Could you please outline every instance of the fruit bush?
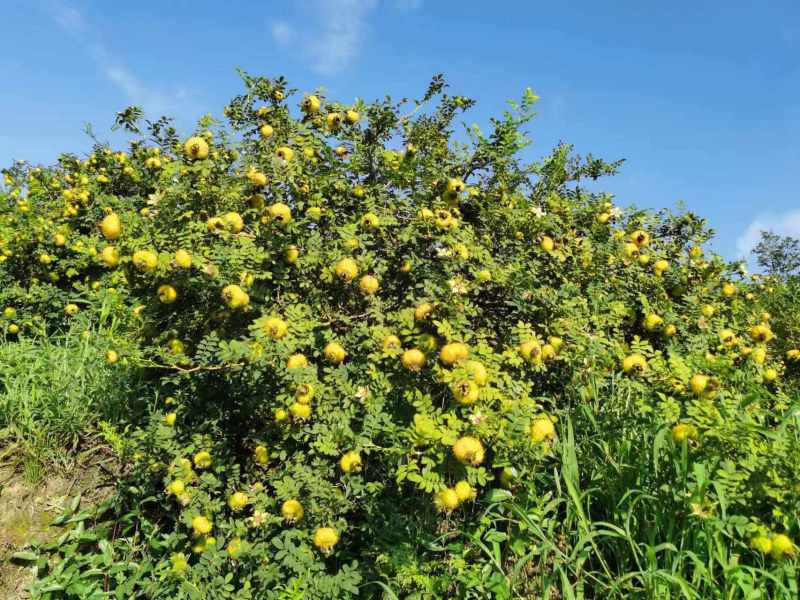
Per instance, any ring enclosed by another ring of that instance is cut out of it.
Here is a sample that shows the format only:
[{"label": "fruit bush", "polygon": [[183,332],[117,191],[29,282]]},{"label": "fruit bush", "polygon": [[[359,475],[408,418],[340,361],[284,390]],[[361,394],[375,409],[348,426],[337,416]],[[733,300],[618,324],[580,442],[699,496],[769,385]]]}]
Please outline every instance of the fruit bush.
[{"label": "fruit bush", "polygon": [[66,153],[50,168],[16,163],[6,170],[0,206],[0,294],[6,342],[81,333],[118,377],[132,381],[126,401],[148,416],[104,430],[127,466],[115,499],[100,510],[63,519],[70,527],[58,543],[38,549],[35,596],[88,597],[106,591],[119,598],[470,598],[499,597],[791,598],[797,593],[796,548],[800,502],[800,377],[798,299],[789,282],[748,277],[702,248],[712,233],[696,215],[619,209],[608,194],[590,192],[583,182],[614,174],[620,166],[560,146],[530,165],[521,159],[537,97],[529,89],[484,131],[475,126],[457,132],[456,122],[474,101],[450,94],[437,76],[421,100],[342,104],[317,91],[300,97],[284,80],[243,75],[246,90],[225,108],[226,123],[205,116],[192,134],[180,138],[169,120],[146,121],[135,106],[117,115],[117,126],[131,137],[124,152],[98,142],[86,159]]}]

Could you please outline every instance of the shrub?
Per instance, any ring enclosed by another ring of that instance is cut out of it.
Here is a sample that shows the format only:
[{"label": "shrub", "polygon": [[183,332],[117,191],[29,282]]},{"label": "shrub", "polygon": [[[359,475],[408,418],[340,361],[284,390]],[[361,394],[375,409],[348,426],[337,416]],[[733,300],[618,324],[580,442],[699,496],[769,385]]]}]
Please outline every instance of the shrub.
[{"label": "shrub", "polygon": [[464,143],[455,140],[455,122],[473,101],[448,94],[443,79],[435,77],[421,101],[342,104],[318,91],[299,100],[283,79],[244,76],[246,90],[225,108],[228,127],[206,116],[191,137],[180,139],[168,120],[142,123],[135,107],[117,115],[133,138],[126,152],[99,145],[86,160],[67,154],[49,169],[18,164],[8,171],[0,221],[2,302],[21,336],[33,335],[34,322],[55,336],[74,320],[114,319],[116,363],[148,379],[153,416],[130,435],[130,469],[113,510],[116,569],[100,574],[80,543],[52,549],[81,567],[45,576],[38,593],[80,572],[86,588],[157,598],[279,598],[539,596],[554,593],[617,597],[734,597],[759,588],[775,598],[793,594],[798,498],[797,363],[783,364],[764,308],[771,292],[700,249],[711,233],[696,215],[620,210],[607,194],[587,192],[581,182],[616,173],[619,164],[577,155],[565,144],[534,165],[520,159],[537,98],[530,89],[484,132],[472,126]]}]

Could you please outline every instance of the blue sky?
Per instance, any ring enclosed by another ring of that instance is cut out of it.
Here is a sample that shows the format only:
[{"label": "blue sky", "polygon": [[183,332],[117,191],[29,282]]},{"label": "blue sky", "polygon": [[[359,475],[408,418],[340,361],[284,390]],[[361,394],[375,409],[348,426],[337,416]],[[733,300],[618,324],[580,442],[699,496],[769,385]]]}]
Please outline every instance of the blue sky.
[{"label": "blue sky", "polygon": [[674,207],[679,200],[709,220],[718,233],[715,249],[732,259],[753,244],[761,227],[800,237],[800,4],[799,0],[646,2],[622,0],[555,2],[459,2],[427,0],[325,0],[216,2],[199,0],[108,2],[81,0],[0,0],[0,69],[4,83],[0,101],[0,166],[20,158],[49,164],[62,150],[77,151],[90,147],[82,128],[89,121],[102,139],[117,111],[132,103],[143,104],[149,113],[173,115],[187,132],[201,113],[220,115],[225,102],[240,90],[235,67],[266,75],[284,74],[294,86],[306,91],[322,85],[337,99],[420,96],[433,73],[444,72],[453,91],[478,100],[471,119],[482,125],[529,85],[540,95],[539,116],[530,128],[535,141],[530,158],[540,157],[561,140],[573,143],[578,152],[628,160],[620,176],[604,181],[604,189],[616,194],[618,203],[650,207]]}]

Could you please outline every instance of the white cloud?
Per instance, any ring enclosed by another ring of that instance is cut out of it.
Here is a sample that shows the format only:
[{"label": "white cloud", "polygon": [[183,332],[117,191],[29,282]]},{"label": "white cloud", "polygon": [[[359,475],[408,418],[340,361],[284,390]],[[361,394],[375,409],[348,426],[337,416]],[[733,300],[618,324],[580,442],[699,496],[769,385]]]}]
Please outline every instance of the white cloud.
[{"label": "white cloud", "polygon": [[272,24],[272,36],[276,43],[282,46],[288,45],[294,35],[294,30],[289,24],[284,21],[277,21]]},{"label": "white cloud", "polygon": [[286,47],[290,41],[294,41],[315,72],[330,76],[342,71],[349,66],[358,58],[368,29],[367,18],[377,5],[377,0],[313,0],[306,13],[314,16],[302,32],[295,33],[295,28],[285,22],[277,22],[272,24],[272,37],[280,45]]},{"label": "white cloud", "polygon": [[179,86],[166,90],[149,85],[136,76],[123,62],[111,52],[81,13],[74,7],[60,0],[50,0],[44,4],[44,9],[61,29],[77,40],[94,62],[99,72],[121,92],[131,103],[140,105],[153,115],[171,113],[200,112],[190,106],[191,95],[186,88]]},{"label": "white cloud", "polygon": [[768,230],[773,232],[779,235],[800,238],[800,210],[791,210],[784,213],[771,213],[759,215],[756,219],[752,221],[743,233],[738,238],[736,244],[737,251],[740,258],[746,258],[761,238],[761,231]]}]

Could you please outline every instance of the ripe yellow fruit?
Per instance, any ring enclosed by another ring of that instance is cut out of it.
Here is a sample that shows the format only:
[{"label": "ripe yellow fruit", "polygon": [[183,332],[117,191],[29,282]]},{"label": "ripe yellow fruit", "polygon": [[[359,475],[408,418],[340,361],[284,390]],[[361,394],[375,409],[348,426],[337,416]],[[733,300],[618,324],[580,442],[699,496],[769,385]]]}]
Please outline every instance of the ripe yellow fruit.
[{"label": "ripe yellow fruit", "polygon": [[309,218],[315,221],[319,220],[322,215],[322,208],[317,206],[312,206],[307,209],[305,214]]},{"label": "ripe yellow fruit", "polygon": [[464,368],[467,372],[472,380],[480,387],[485,386],[488,381],[488,374],[486,368],[480,361],[474,360],[465,363]]},{"label": "ripe yellow fruit", "polygon": [[466,405],[472,404],[478,400],[480,393],[478,385],[473,380],[463,380],[452,386],[452,393],[459,404]]},{"label": "ripe yellow fruit", "polygon": [[290,207],[283,203],[279,202],[271,205],[269,208],[269,213],[270,221],[282,225],[288,225],[292,220],[292,215]]},{"label": "ripe yellow fruit", "polygon": [[360,454],[355,451],[349,451],[342,456],[339,464],[343,472],[348,473],[360,472],[362,468],[362,460]]},{"label": "ripe yellow fruit", "polygon": [[371,295],[377,292],[380,286],[378,279],[371,275],[366,275],[361,278],[359,284],[359,288],[363,294],[367,295]]},{"label": "ripe yellow fruit", "polygon": [[444,345],[440,352],[439,359],[444,365],[451,366],[469,357],[469,348],[466,344],[459,342],[454,342]]},{"label": "ripe yellow fruit", "polygon": [[202,137],[194,136],[187,140],[184,145],[184,153],[187,159],[194,160],[202,160],[208,157],[209,153],[209,146],[206,140]]},{"label": "ripe yellow fruit", "polygon": [[347,155],[348,151],[347,147],[343,145],[338,145],[334,150],[335,154],[340,157],[343,157]]},{"label": "ripe yellow fruit", "polygon": [[303,421],[309,419],[311,415],[311,409],[310,405],[309,405],[296,402],[290,405],[289,410],[293,418]]},{"label": "ripe yellow fruit", "polygon": [[555,438],[555,428],[551,419],[545,416],[534,419],[531,424],[530,431],[531,437],[534,443],[539,443],[551,440]]},{"label": "ripe yellow fruit", "polygon": [[103,219],[100,224],[100,229],[103,236],[108,240],[114,241],[120,237],[122,230],[121,222],[118,215],[112,212]]},{"label": "ripe yellow fruit", "polygon": [[648,331],[655,331],[661,328],[663,324],[663,319],[658,315],[654,313],[651,313],[645,316],[644,323],[644,328]]},{"label": "ripe yellow fruit", "polygon": [[281,160],[285,162],[291,162],[294,156],[294,151],[290,148],[286,146],[281,146],[276,151],[276,156]]},{"label": "ripe yellow fruit", "polygon": [[273,339],[283,339],[288,333],[288,326],[286,322],[280,318],[276,317],[271,317],[265,321],[262,327],[264,334]]},{"label": "ripe yellow fruit", "polygon": [[458,439],[452,447],[453,454],[457,460],[465,464],[469,464],[473,466],[477,466],[483,463],[485,456],[485,451],[481,442],[477,438],[470,436],[465,436]]},{"label": "ripe yellow fruit", "polygon": [[639,246],[633,243],[626,243],[623,247],[623,252],[626,258],[632,259],[634,258],[638,258],[640,250],[639,251]]},{"label": "ripe yellow fruit", "polygon": [[373,230],[377,229],[380,225],[380,220],[378,216],[373,213],[366,213],[361,220],[361,226],[368,230]]},{"label": "ripe yellow fruit", "polygon": [[13,307],[6,307],[3,311],[3,316],[10,319],[15,317],[17,313],[16,309]]},{"label": "ripe yellow fruit", "polygon": [[120,258],[118,250],[113,246],[106,246],[102,251],[100,256],[103,263],[107,266],[111,268],[118,266]]},{"label": "ripe yellow fruit", "polygon": [[272,126],[268,124],[265,124],[260,127],[260,133],[262,138],[267,139],[271,138],[273,136],[274,130]]},{"label": "ripe yellow fruit", "polygon": [[767,350],[762,345],[753,349],[750,354],[751,358],[755,364],[762,364],[766,361],[767,355]]},{"label": "ripe yellow fruit", "polygon": [[722,287],[722,293],[724,296],[729,298],[734,296],[736,294],[737,290],[736,286],[729,282],[725,282]]},{"label": "ripe yellow fruit", "polygon": [[650,241],[650,237],[648,233],[641,230],[637,230],[632,232],[629,237],[630,241],[640,248],[644,247],[648,245]]},{"label": "ripe yellow fruit", "polygon": [[321,104],[320,99],[315,95],[307,95],[303,100],[300,105],[301,110],[307,114],[311,115],[316,113],[320,110]]},{"label": "ripe yellow fruit", "polygon": [[459,502],[464,502],[471,501],[475,499],[477,494],[476,490],[465,480],[460,480],[462,481],[457,482],[453,488],[458,498]]},{"label": "ripe yellow fruit", "polygon": [[758,324],[751,327],[750,332],[751,337],[754,341],[759,342],[765,343],[770,341],[774,337],[773,333],[769,325],[763,324]]},{"label": "ripe yellow fruit", "polygon": [[55,246],[59,247],[63,247],[66,243],[66,238],[63,234],[59,233],[58,233],[53,236],[53,242]]},{"label": "ripe yellow fruit", "polygon": [[146,272],[151,272],[155,270],[158,264],[158,257],[154,252],[147,250],[140,250],[133,253],[132,263],[139,271]]},{"label": "ripe yellow fruit", "polygon": [[182,249],[178,249],[175,254],[174,261],[176,265],[181,268],[190,268],[192,264],[192,258],[191,254],[187,251]]},{"label": "ripe yellow fruit", "polygon": [[244,492],[238,491],[232,494],[229,499],[228,502],[229,507],[234,511],[239,511],[246,507],[249,501],[248,497]]},{"label": "ripe yellow fruit", "polygon": [[475,274],[476,278],[479,282],[484,283],[488,282],[492,280],[492,275],[491,271],[487,269],[482,269],[484,270],[480,270]]},{"label": "ripe yellow fruit", "polygon": [[346,358],[347,354],[344,348],[338,342],[329,342],[324,349],[323,353],[325,357],[331,364],[336,365],[341,364]]},{"label": "ripe yellow fruit", "polygon": [[459,178],[450,178],[447,182],[447,192],[450,194],[458,194],[462,193],[465,189],[465,183]]},{"label": "ripe yellow fruit", "polygon": [[258,445],[254,450],[254,458],[257,463],[261,465],[264,465],[268,463],[268,451],[266,447],[262,445]]},{"label": "ripe yellow fruit", "polygon": [[434,502],[437,508],[442,512],[450,512],[458,507],[459,501],[458,493],[452,488],[447,488],[437,493],[434,498]]},{"label": "ripe yellow fruit", "polygon": [[314,536],[314,545],[324,553],[329,553],[339,541],[339,536],[336,530],[330,527],[321,527],[316,530]]},{"label": "ripe yellow fruit", "polygon": [[647,360],[640,354],[632,354],[624,358],[622,365],[623,371],[628,374],[638,374],[646,372],[648,368]]},{"label": "ripe yellow fruit", "polygon": [[419,372],[424,366],[426,362],[426,358],[424,353],[421,350],[414,348],[405,351],[401,357],[401,361],[404,367],[410,371],[415,372]]},{"label": "ripe yellow fruit", "polygon": [[315,389],[313,385],[309,384],[302,384],[295,390],[295,397],[297,401],[302,404],[309,404],[313,398],[315,393]]},{"label": "ripe yellow fruit", "polygon": [[328,129],[334,131],[338,129],[342,124],[343,118],[341,114],[337,112],[332,112],[326,115],[326,122]]},{"label": "ripe yellow fruit", "polygon": [[222,289],[221,296],[224,302],[229,308],[236,309],[247,307],[249,305],[250,299],[249,295],[239,286],[235,284],[229,284]]},{"label": "ripe yellow fruit", "polygon": [[108,350],[106,353],[106,360],[107,364],[111,365],[116,364],[119,360],[119,355],[116,351],[112,350]]},{"label": "ripe yellow fruit", "polygon": [[170,482],[167,487],[167,492],[172,495],[179,496],[185,492],[185,484],[181,479],[177,479]]},{"label": "ripe yellow fruit", "polygon": [[201,516],[195,516],[192,521],[192,527],[193,531],[196,536],[203,536],[208,535],[211,531],[213,527],[211,521],[207,517]]},{"label": "ripe yellow fruit", "polygon": [[299,258],[300,254],[300,251],[298,247],[294,245],[289,245],[286,249],[284,257],[287,263],[291,265],[295,264]]},{"label": "ripe yellow fruit", "polygon": [[730,347],[736,344],[737,340],[735,332],[730,329],[724,329],[719,332],[719,338],[722,344],[728,347]]},{"label": "ripe yellow fruit", "polygon": [[177,419],[177,414],[174,412],[169,412],[171,413],[167,413],[164,417],[164,424],[169,427],[173,427],[174,426]]},{"label": "ripe yellow fruit", "polygon": [[416,321],[423,321],[427,319],[432,313],[434,309],[433,304],[425,302],[421,304],[416,307],[414,313],[414,317]]},{"label": "ripe yellow fruit", "polygon": [[669,262],[663,259],[660,259],[654,263],[653,267],[655,275],[660,277],[665,272],[669,269]]},{"label": "ripe yellow fruit", "polygon": [[383,340],[382,345],[382,349],[385,351],[399,350],[402,346],[401,341],[396,335],[387,335]]},{"label": "ripe yellow fruit", "polygon": [[286,367],[287,369],[302,368],[308,367],[309,365],[307,358],[301,353],[297,353],[292,355],[288,358]]},{"label": "ripe yellow fruit", "polygon": [[681,443],[687,440],[696,440],[698,436],[697,428],[693,425],[688,423],[680,423],[673,426],[672,431],[671,431],[673,439],[676,443]]},{"label": "ripe yellow fruit", "polygon": [[8,326],[7,330],[9,334],[15,335],[19,333],[19,326],[13,323]]},{"label": "ripe yellow fruit", "polygon": [[667,324],[664,329],[664,333],[667,337],[671,337],[675,336],[677,332],[677,327],[673,324]]},{"label": "ripe yellow fruit", "polygon": [[764,381],[769,382],[773,382],[778,379],[779,373],[775,368],[769,368],[765,369],[763,373],[763,377]]},{"label": "ripe yellow fruit", "polygon": [[752,538],[750,544],[752,548],[765,555],[770,554],[772,547],[772,542],[769,537],[763,535],[759,535]]},{"label": "ripe yellow fruit", "polygon": [[787,360],[794,362],[800,362],[800,349],[793,348],[786,352],[786,356]]},{"label": "ripe yellow fruit", "polygon": [[254,168],[250,168],[247,173],[247,177],[251,184],[257,187],[263,187],[267,185],[267,176],[263,173]]},{"label": "ripe yellow fruit", "polygon": [[206,469],[211,467],[212,463],[212,459],[211,454],[207,451],[200,451],[195,454],[193,458],[194,466],[199,469]]},{"label": "ripe yellow fruit", "polygon": [[772,542],[771,554],[774,559],[779,560],[788,556],[790,557],[795,555],[796,551],[796,547],[790,538],[784,534],[775,534],[772,538],[771,542]]},{"label": "ripe yellow fruit", "polygon": [[160,285],[157,291],[157,295],[160,301],[165,304],[169,304],[174,303],[177,299],[177,291],[172,285],[166,284]]},{"label": "ripe yellow fruit", "polygon": [[526,361],[535,365],[540,363],[543,361],[541,344],[535,339],[531,339],[522,343],[519,347],[519,352]]},{"label": "ripe yellow fruit", "polygon": [[225,225],[226,229],[232,233],[237,233],[241,232],[244,226],[244,222],[240,214],[236,212],[229,212],[222,216],[222,220]]},{"label": "ripe yellow fruit", "polygon": [[689,256],[694,259],[700,258],[702,256],[703,252],[701,248],[696,246],[693,246],[689,251]]},{"label": "ripe yellow fruit", "polygon": [[345,115],[345,119],[348,123],[352,125],[357,123],[360,119],[360,114],[356,111],[351,109],[346,111]]},{"label": "ripe yellow fruit", "polygon": [[75,304],[74,303],[70,303],[65,306],[65,312],[68,316],[72,316],[76,315],[79,311],[79,307]]},{"label": "ripe yellow fruit", "polygon": [[554,250],[555,244],[554,240],[548,236],[543,236],[540,242],[540,248],[544,251],[548,253],[552,252]]},{"label": "ripe yellow fruit", "polygon": [[295,499],[291,499],[284,502],[281,507],[281,514],[286,521],[293,523],[300,521],[304,515],[304,509],[301,503]]},{"label": "ripe yellow fruit", "polygon": [[344,281],[349,282],[353,281],[359,272],[357,264],[352,258],[344,258],[335,265],[335,272],[338,277]]},{"label": "ripe yellow fruit", "polygon": [[704,317],[709,318],[713,317],[716,311],[714,306],[712,305],[706,304],[708,305],[704,305],[701,309],[701,312]]},{"label": "ripe yellow fruit", "polygon": [[707,390],[710,378],[706,375],[702,374],[696,374],[691,377],[689,384],[692,391],[695,395],[699,396],[703,394]]}]

